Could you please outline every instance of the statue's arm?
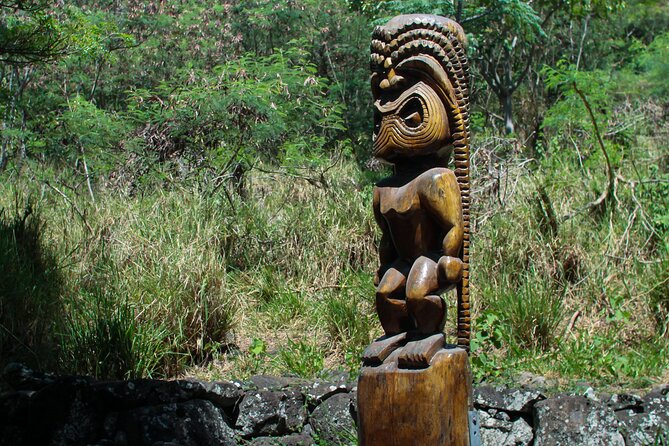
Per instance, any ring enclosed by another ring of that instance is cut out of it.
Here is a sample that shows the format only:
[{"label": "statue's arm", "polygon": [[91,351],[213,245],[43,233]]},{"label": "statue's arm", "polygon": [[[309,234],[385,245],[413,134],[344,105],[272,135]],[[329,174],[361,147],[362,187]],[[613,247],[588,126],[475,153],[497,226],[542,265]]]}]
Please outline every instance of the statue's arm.
[{"label": "statue's arm", "polygon": [[375,221],[380,228],[382,233],[379,248],[379,258],[380,264],[375,276],[374,281],[375,285],[377,285],[385,272],[396,259],[397,259],[398,255],[392,240],[387,222],[381,213],[380,206],[380,193],[377,187],[375,187],[373,197],[373,210]]},{"label": "statue's arm", "polygon": [[462,270],[462,262],[460,258],[461,249],[464,237],[464,222],[462,214],[462,203],[460,189],[454,173],[449,170],[435,175],[430,179],[430,184],[426,185],[424,194],[421,201],[444,232],[442,243],[443,254],[439,261],[439,268],[443,274],[441,274],[442,280],[450,284],[457,282],[461,278]]}]

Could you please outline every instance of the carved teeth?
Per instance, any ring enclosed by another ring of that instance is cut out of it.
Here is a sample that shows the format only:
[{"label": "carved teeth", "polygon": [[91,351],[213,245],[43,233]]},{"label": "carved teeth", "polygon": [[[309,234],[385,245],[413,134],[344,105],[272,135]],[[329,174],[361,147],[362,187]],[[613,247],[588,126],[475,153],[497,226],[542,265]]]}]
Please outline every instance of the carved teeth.
[{"label": "carved teeth", "polygon": [[404,80],[404,77],[397,75],[390,79],[390,86],[393,87],[397,86],[400,83]]},{"label": "carved teeth", "polygon": [[384,64],[384,68],[388,69],[389,68],[391,67],[393,63],[391,58],[389,57],[385,59]]}]

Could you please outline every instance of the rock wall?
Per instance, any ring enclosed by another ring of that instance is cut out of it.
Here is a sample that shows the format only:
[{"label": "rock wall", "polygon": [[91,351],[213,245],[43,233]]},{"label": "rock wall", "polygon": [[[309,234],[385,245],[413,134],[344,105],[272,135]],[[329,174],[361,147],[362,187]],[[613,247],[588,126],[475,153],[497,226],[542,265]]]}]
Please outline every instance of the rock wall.
[{"label": "rock wall", "polygon": [[[0,445],[144,445],[157,446],[180,445],[250,445],[259,446],[344,445],[355,444],[356,386],[344,375],[333,375],[329,379],[310,381],[292,378],[257,376],[246,382],[223,382],[142,380],[102,382],[85,377],[59,377],[35,372],[16,363],[5,369],[4,380],[12,389],[0,396]],[[642,397],[625,394],[598,394],[590,389],[583,395],[559,395],[548,398],[539,390],[531,388],[513,389],[502,387],[480,386],[475,390],[474,405],[478,412],[483,445],[499,446],[598,445],[653,445],[669,439],[669,418],[669,385],[659,387]]]}]

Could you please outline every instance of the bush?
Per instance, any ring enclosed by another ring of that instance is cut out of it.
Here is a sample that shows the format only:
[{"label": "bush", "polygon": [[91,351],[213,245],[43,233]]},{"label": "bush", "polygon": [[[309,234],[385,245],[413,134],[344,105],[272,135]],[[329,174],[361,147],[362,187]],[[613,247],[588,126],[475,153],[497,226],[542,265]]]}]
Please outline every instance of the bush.
[{"label": "bush", "polygon": [[91,375],[99,379],[128,379],[153,376],[159,369],[161,363],[170,352],[166,350],[165,339],[167,334],[164,329],[154,327],[148,323],[142,323],[136,319],[135,313],[127,302],[114,302],[105,294],[81,295],[81,299],[65,324],[62,336],[60,361],[62,369],[71,373]]}]

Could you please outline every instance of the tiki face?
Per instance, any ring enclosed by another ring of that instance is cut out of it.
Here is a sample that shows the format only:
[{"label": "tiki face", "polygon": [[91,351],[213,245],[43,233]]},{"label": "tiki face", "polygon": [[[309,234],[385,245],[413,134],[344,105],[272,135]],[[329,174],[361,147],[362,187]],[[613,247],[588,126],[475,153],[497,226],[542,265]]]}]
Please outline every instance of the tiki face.
[{"label": "tiki face", "polygon": [[374,120],[373,151],[374,156],[382,159],[391,160],[399,156],[413,156],[431,154],[442,148],[449,139],[450,133],[449,123],[446,109],[440,96],[426,82],[420,81],[401,91],[384,93],[375,101],[374,108],[375,116]]},{"label": "tiki face", "polygon": [[403,15],[395,18],[374,31],[371,47],[371,83],[374,100],[375,123],[373,152],[376,157],[392,163],[400,162],[404,159],[428,156],[449,157],[452,149],[464,146],[467,142],[467,113],[468,103],[466,55],[464,49],[465,36],[461,27],[451,20],[442,17],[421,15]]}]

